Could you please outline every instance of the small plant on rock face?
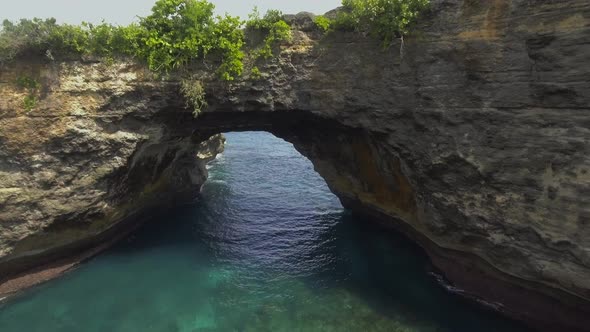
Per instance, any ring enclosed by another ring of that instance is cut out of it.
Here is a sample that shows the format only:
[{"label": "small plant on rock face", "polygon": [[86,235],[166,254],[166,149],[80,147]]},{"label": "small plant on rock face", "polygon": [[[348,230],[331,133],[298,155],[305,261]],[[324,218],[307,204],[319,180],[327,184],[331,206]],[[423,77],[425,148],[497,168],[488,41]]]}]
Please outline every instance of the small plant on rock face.
[{"label": "small plant on rock face", "polygon": [[19,76],[16,81],[17,86],[22,89],[30,91],[34,91],[38,89],[40,86],[39,82],[32,78],[28,76]]},{"label": "small plant on rock face", "polygon": [[259,68],[255,66],[251,69],[251,74],[250,76],[251,78],[256,80],[261,78],[261,72]]},{"label": "small plant on rock face", "polygon": [[188,79],[182,79],[180,89],[182,94],[186,100],[186,106],[192,109],[194,117],[197,117],[208,105],[206,101],[206,95],[204,87],[200,81],[192,78]]},{"label": "small plant on rock face", "polygon": [[36,106],[38,101],[37,97],[34,95],[26,95],[23,101],[23,108],[29,112],[33,110]]},{"label": "small plant on rock face", "polygon": [[29,112],[35,108],[37,104],[38,100],[37,94],[40,87],[40,83],[36,80],[30,77],[26,76],[19,76],[16,81],[16,84],[19,88],[28,92],[28,95],[24,97],[23,104],[23,108]]}]

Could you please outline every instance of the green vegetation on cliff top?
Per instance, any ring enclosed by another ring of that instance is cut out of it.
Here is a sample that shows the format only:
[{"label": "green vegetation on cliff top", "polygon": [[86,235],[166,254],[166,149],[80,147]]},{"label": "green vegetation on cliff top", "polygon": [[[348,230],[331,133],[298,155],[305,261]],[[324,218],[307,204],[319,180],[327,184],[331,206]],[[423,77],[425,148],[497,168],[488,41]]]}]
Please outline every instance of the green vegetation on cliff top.
[{"label": "green vegetation on cliff top", "polygon": [[[193,113],[196,117],[207,105],[204,85],[187,70],[198,63],[214,64],[218,76],[225,81],[231,81],[243,75],[245,59],[249,61],[250,79],[260,79],[261,71],[256,65],[258,60],[272,58],[274,45],[291,39],[291,28],[280,11],[270,10],[263,16],[255,9],[246,21],[229,15],[221,16],[214,15],[214,5],[206,0],[157,0],[149,16],[140,18],[139,22],[124,26],[115,26],[104,22],[97,25],[86,23],[80,25],[58,24],[55,19],[23,19],[17,23],[4,20],[0,33],[0,65],[22,56],[45,56],[48,60],[79,58],[83,56],[101,57],[108,63],[116,57],[131,57],[144,62],[153,72],[162,73],[182,70],[183,74],[180,89]],[[342,0],[343,7],[333,20],[319,15],[314,21],[318,29],[327,33],[333,30],[367,32],[382,40],[385,46],[390,45],[393,40],[406,34],[410,25],[429,4],[429,0]],[[16,84],[28,93],[24,98],[22,106],[27,111],[34,110],[38,101],[38,87],[31,87],[27,82],[36,82],[31,78]],[[246,32],[259,32],[263,37],[260,43],[246,45]]]},{"label": "green vegetation on cliff top", "polygon": [[[254,61],[262,58],[266,59],[273,55],[273,45],[290,39],[290,28],[280,11],[269,10],[262,18],[256,9],[246,21],[230,15],[214,16],[214,5],[205,0],[157,0],[150,15],[128,26],[115,26],[104,22],[98,25],[86,23],[80,25],[58,24],[55,19],[24,19],[17,23],[4,20],[0,33],[0,64],[8,62],[19,56],[31,55],[46,56],[49,60],[85,56],[97,56],[111,60],[115,57],[133,57],[146,63],[149,68],[156,72],[167,72],[210,59],[215,61],[220,79],[230,81],[242,75],[245,57]],[[319,28],[325,31],[340,30],[369,32],[382,40],[388,46],[393,39],[404,35],[418,16],[429,4],[429,0],[342,0],[343,8],[333,21],[319,16],[315,21]],[[266,36],[260,46],[247,51],[244,29],[261,31]],[[252,71],[259,72],[258,68],[254,66]]]}]

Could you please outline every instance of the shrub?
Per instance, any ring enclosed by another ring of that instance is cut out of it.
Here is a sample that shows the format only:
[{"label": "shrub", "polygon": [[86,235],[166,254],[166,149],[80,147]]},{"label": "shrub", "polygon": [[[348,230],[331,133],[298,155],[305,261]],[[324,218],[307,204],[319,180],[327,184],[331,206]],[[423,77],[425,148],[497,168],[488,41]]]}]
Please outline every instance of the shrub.
[{"label": "shrub", "polygon": [[214,27],[212,37],[214,47],[222,58],[221,64],[218,70],[219,75],[223,80],[230,81],[242,74],[244,65],[243,64],[244,53],[242,49],[244,45],[244,33],[242,29],[242,23],[239,18],[227,15],[223,17],[217,17],[217,23]]},{"label": "shrub", "polygon": [[97,24],[83,23],[79,25],[57,24],[55,19],[43,20],[39,19],[25,20],[15,23],[5,20],[0,33],[0,62],[5,63],[12,60],[20,54],[47,55],[51,58],[69,56],[94,55],[111,59],[116,56],[134,56],[146,62],[149,68],[156,72],[168,72],[185,66],[212,53],[220,57],[219,76],[225,80],[231,80],[242,74],[243,68],[242,62],[244,55],[242,48],[244,44],[243,23],[238,17],[227,16],[213,16],[214,5],[205,0],[157,0],[150,15],[140,19],[140,23],[126,26],[116,26],[105,23]]},{"label": "shrub", "polygon": [[200,81],[193,78],[188,79],[184,79],[181,81],[180,90],[182,94],[186,100],[186,106],[192,109],[193,115],[195,118],[201,113],[203,109],[207,107],[206,96],[204,87]]},{"label": "shrub", "polygon": [[261,78],[261,73],[260,69],[256,66],[255,66],[251,69],[250,78],[251,78],[256,80]]},{"label": "shrub", "polygon": [[271,30],[274,24],[283,20],[283,15],[281,11],[275,10],[268,10],[262,18],[260,15],[260,13],[257,7],[254,7],[253,11],[249,14],[248,18],[250,18],[246,22],[246,28],[260,30],[267,30],[267,31]]},{"label": "shrub", "polygon": [[43,20],[36,18],[31,20],[27,19],[22,19],[16,24],[4,19],[2,26],[2,32],[0,35],[0,62],[4,63],[12,60],[25,51],[30,53],[42,55],[50,44],[50,37],[56,26],[56,19],[51,19]]},{"label": "shrub", "polygon": [[325,32],[329,31],[332,27],[333,21],[328,18],[322,15],[321,15],[314,17],[314,22],[316,26],[318,26],[321,30]]},{"label": "shrub", "polygon": [[52,30],[49,36],[49,43],[46,52],[53,56],[57,55],[58,56],[77,55],[86,53],[90,53],[89,47],[89,31],[87,30],[85,25],[79,26],[65,24],[63,25],[56,25]]},{"label": "shrub", "polygon": [[369,32],[382,40],[385,46],[389,46],[395,38],[402,37],[409,32],[409,28],[423,10],[427,8],[430,2],[429,0],[343,0],[342,3],[344,9],[337,17],[334,23],[337,29],[344,30],[351,30]]},{"label": "shrub", "polygon": [[139,51],[141,56],[147,60],[149,68],[155,71],[166,71],[186,65],[191,59],[206,55],[211,49],[210,38],[211,34],[210,27],[214,24],[213,17],[214,6],[206,1],[200,0],[158,0],[152,9],[152,14],[140,20],[140,25],[144,30],[143,43]]},{"label": "shrub", "polygon": [[[292,37],[290,27],[283,19],[283,14],[276,10],[269,10],[262,18],[256,7],[245,23],[235,16],[214,16],[214,5],[205,0],[156,0],[150,15],[140,19],[140,23],[127,26],[115,26],[103,22],[97,25],[86,23],[79,25],[57,24],[55,19],[23,19],[16,23],[5,20],[0,31],[0,64],[8,62],[23,54],[45,56],[49,58],[86,55],[95,55],[111,59],[117,56],[132,56],[145,62],[152,71],[165,73],[183,68],[210,55],[220,59],[217,71],[222,80],[230,81],[243,74],[245,37],[243,28],[260,31],[265,35],[261,45],[250,53],[254,61],[273,56],[273,48],[277,42],[286,41]],[[407,34],[410,26],[429,3],[429,0],[342,0],[344,10],[332,21],[322,16],[315,17],[314,23],[326,32],[332,29],[369,32],[382,40],[388,46],[394,39]]]},{"label": "shrub", "polygon": [[225,80],[232,80],[243,72],[242,60],[244,56],[242,49],[244,42],[244,36],[241,29],[242,23],[239,18],[230,16],[213,16],[214,5],[205,0],[158,0],[152,10],[152,14],[142,19],[140,23],[141,30],[137,34],[139,38],[137,53],[141,58],[145,59],[150,69],[159,72],[165,72],[183,67],[199,59],[205,58],[208,54],[213,53],[221,57],[221,63],[218,70],[220,77]]},{"label": "shrub", "polygon": [[139,27],[133,24],[126,27],[115,26],[104,23],[97,25],[83,22],[80,26],[67,24],[57,25],[55,19],[42,20],[37,18],[32,20],[24,19],[15,24],[9,21],[4,21],[2,31],[0,35],[0,62],[6,62],[10,61],[20,54],[28,53],[32,55],[47,55],[51,58],[58,56],[67,56],[89,54],[107,57],[112,57],[116,55],[134,55],[139,47],[138,39]]},{"label": "shrub", "polygon": [[249,16],[249,20],[245,23],[247,29],[262,31],[265,35],[262,46],[252,52],[254,60],[261,58],[267,59],[273,56],[273,46],[278,42],[291,40],[291,30],[289,25],[284,21],[282,12],[275,10],[270,10],[261,18],[257,8],[255,7],[253,11]]}]

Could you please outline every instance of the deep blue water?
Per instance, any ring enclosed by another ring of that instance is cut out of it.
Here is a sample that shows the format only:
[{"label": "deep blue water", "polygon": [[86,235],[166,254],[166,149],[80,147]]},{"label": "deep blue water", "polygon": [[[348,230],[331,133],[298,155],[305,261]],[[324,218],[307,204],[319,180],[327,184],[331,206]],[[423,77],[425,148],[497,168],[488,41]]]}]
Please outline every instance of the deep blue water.
[{"label": "deep blue water", "polygon": [[0,307],[0,332],[67,331],[372,331],[482,331],[525,331],[522,327],[449,294],[430,276],[431,266],[423,253],[406,239],[348,214],[314,171],[310,162],[295,151],[291,145],[267,133],[230,133],[225,153],[211,163],[209,180],[198,204],[161,212],[131,237],[65,276],[36,288]]}]

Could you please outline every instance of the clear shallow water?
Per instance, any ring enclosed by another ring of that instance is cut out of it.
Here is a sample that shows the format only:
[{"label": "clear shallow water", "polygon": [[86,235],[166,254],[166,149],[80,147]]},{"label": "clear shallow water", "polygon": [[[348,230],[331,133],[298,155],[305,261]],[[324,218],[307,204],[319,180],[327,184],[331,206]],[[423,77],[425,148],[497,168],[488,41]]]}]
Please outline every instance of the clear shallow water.
[{"label": "clear shallow water", "polygon": [[209,181],[204,188],[202,199],[195,205],[162,212],[130,238],[64,277],[41,286],[0,307],[0,332],[65,331],[319,331],[466,331],[496,331],[509,332],[525,331],[522,327],[446,293],[428,273],[431,268],[423,253],[402,237],[383,230],[364,220],[358,220],[346,213],[307,160],[296,152],[291,145],[267,133],[230,133],[225,153],[211,164]]}]

